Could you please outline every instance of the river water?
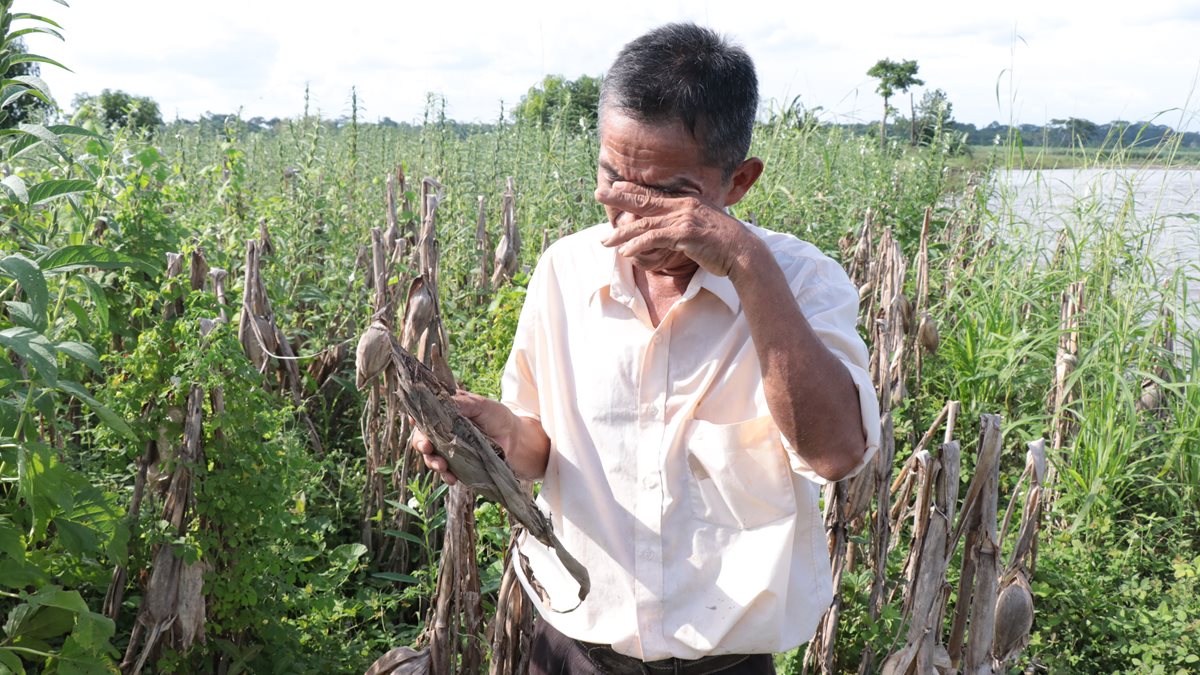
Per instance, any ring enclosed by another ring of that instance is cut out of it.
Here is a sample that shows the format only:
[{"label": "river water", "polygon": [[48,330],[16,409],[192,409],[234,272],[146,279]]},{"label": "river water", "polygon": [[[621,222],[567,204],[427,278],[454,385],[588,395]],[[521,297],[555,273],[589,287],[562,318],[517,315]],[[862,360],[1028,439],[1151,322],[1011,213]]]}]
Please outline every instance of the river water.
[{"label": "river water", "polygon": [[1147,277],[1160,281],[1178,271],[1187,277],[1187,324],[1200,331],[1200,170],[1182,169],[1056,169],[1035,171],[1025,170],[1001,171],[997,173],[996,188],[989,205],[1007,235],[1039,244],[1047,256],[1053,252],[1058,232],[1068,227],[1078,235],[1091,236],[1104,235],[1104,228],[1123,227],[1129,237],[1154,264],[1146,272]]}]

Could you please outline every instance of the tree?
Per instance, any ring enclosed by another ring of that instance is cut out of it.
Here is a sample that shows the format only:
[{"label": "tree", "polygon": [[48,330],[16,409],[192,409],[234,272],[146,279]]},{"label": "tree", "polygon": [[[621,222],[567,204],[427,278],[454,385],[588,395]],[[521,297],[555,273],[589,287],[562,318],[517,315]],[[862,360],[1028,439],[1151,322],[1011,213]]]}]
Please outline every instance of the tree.
[{"label": "tree", "polygon": [[897,92],[905,92],[913,86],[923,85],[924,81],[916,77],[919,68],[916,60],[893,61],[889,59],[881,59],[867,71],[868,76],[879,79],[877,91],[883,99],[883,113],[880,124],[881,149],[886,143],[886,122],[889,111],[889,100]]},{"label": "tree", "polygon": [[596,128],[601,78],[584,75],[574,80],[565,80],[561,75],[547,75],[539,85],[530,88],[513,111],[514,120],[544,126],[558,119],[570,124],[579,124],[586,129]]},{"label": "tree", "polygon": [[915,136],[920,144],[927,145],[945,129],[950,128],[954,122],[952,110],[953,106],[944,90],[939,88],[925,92],[916,107],[916,112],[914,120],[914,130]]},{"label": "tree", "polygon": [[1058,131],[1067,135],[1065,145],[1072,146],[1077,143],[1082,147],[1094,138],[1098,130],[1098,124],[1085,119],[1071,117],[1064,119],[1052,119],[1048,125],[1050,129]]},{"label": "tree", "polygon": [[93,119],[109,128],[117,127],[138,130],[148,130],[160,127],[163,123],[158,104],[151,98],[131,95],[123,91],[104,89],[99,96],[91,96],[85,93],[76,96],[73,102],[76,116]]}]

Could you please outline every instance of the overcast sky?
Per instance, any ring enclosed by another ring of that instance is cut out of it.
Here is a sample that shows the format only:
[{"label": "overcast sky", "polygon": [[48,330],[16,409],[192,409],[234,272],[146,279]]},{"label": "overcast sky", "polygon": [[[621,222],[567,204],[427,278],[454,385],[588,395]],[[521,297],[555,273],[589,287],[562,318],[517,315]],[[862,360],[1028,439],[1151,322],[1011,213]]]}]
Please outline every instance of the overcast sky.
[{"label": "overcast sky", "polygon": [[73,0],[69,9],[47,1],[22,1],[16,9],[45,14],[63,24],[66,42],[35,36],[30,49],[66,64],[74,73],[43,67],[43,76],[64,108],[77,93],[116,89],[156,99],[166,120],[241,110],[244,117],[289,117],[303,112],[305,83],[310,86],[313,109],[330,118],[349,114],[351,85],[356,85],[365,120],[419,121],[428,91],[445,96],[450,118],[492,121],[546,74],[601,75],[624,42],[661,23],[688,19],[711,27],[743,44],[757,64],[764,107],[799,98],[806,107],[821,106],[828,121],[878,120],[881,103],[867,69],[880,58],[915,59],[927,87],[946,90],[958,120],[984,125],[992,121],[1035,123],[1071,116],[1097,121],[1157,119],[1173,126],[1197,130],[1200,105],[1200,0],[1146,0],[1113,4],[1079,0],[916,2],[706,0],[579,3],[527,0],[491,2],[248,0]]}]

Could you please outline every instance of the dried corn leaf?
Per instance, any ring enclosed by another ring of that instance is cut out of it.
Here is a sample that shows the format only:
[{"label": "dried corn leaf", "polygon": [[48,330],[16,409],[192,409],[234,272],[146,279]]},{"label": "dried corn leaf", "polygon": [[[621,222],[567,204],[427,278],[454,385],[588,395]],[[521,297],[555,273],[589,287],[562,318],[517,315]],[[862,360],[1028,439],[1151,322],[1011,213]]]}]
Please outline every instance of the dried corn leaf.
[{"label": "dried corn leaf", "polygon": [[373,663],[364,675],[425,675],[431,672],[431,661],[428,648],[418,651],[408,647],[399,647],[389,651]]},{"label": "dried corn leaf", "polygon": [[[555,535],[550,521],[520,487],[518,480],[502,457],[502,451],[473,423],[459,413],[449,391],[444,387],[433,372],[401,347],[392,337],[392,363],[399,385],[399,392],[405,408],[415,421],[416,425],[433,443],[436,453],[446,459],[450,471],[461,481],[486,498],[499,503],[540,542],[554,550],[559,560],[580,586],[578,598],[581,603],[591,589],[587,570],[565,548]],[[543,602],[548,600],[543,592]]]}]

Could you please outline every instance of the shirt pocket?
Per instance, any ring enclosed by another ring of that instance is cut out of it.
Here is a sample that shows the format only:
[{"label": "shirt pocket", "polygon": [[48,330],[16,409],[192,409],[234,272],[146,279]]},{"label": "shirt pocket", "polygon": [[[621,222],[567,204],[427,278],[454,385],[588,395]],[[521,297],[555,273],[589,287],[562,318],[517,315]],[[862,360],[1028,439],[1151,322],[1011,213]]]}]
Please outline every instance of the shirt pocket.
[{"label": "shirt pocket", "polygon": [[684,429],[684,441],[688,470],[687,480],[688,502],[695,518],[711,524],[740,529],[752,529],[796,514],[796,502],[789,462],[772,418],[763,416],[735,424],[717,424],[701,420],[692,420]]}]

